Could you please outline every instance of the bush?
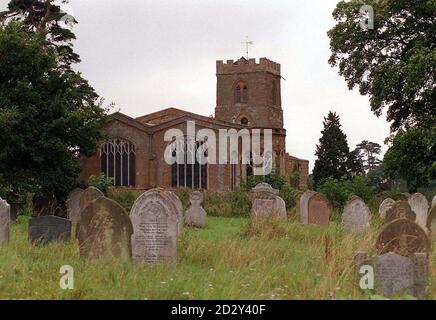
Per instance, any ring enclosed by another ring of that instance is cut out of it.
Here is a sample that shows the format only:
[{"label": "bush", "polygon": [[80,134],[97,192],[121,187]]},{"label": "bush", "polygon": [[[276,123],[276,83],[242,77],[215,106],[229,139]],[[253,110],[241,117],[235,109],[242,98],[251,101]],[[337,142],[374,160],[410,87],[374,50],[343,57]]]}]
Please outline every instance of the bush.
[{"label": "bush", "polygon": [[340,180],[329,178],[325,180],[318,188],[318,191],[325,195],[332,203],[336,207],[343,207],[348,199],[353,195],[359,196],[361,198],[366,202],[369,202],[375,195],[375,189],[372,185],[368,178],[360,176],[356,176],[350,180],[344,177]]},{"label": "bush", "polygon": [[281,188],[280,193],[280,197],[282,197],[286,204],[286,208],[289,209],[295,206],[296,205],[295,196],[295,189],[286,184]]},{"label": "bush", "polygon": [[122,188],[116,188],[118,189],[113,189],[108,192],[108,197],[118,203],[129,213],[135,201],[141,194],[141,192],[139,191]]},{"label": "bush", "polygon": [[103,173],[99,174],[101,175],[96,176],[92,175],[89,179],[88,182],[88,186],[92,186],[98,189],[104,193],[107,196],[109,192],[109,188],[113,186],[113,178],[108,177]]},{"label": "bush", "polygon": [[249,194],[243,190],[238,189],[228,193],[205,193],[203,206],[209,216],[224,217],[248,217],[250,212],[251,204],[251,200]]},{"label": "bush", "polygon": [[268,175],[262,176],[260,175],[247,177],[246,181],[242,183],[242,187],[245,191],[249,191],[253,188],[258,184],[262,182],[268,183],[270,185],[275,189],[281,190],[284,185],[286,185],[286,183],[285,178],[279,175],[273,173]]}]

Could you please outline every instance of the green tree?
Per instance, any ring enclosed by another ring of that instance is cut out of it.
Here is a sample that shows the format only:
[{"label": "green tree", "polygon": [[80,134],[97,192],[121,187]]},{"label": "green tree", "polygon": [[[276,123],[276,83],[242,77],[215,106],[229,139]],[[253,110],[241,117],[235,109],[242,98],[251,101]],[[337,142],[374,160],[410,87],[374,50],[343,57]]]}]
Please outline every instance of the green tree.
[{"label": "green tree", "polygon": [[378,157],[381,152],[381,147],[379,144],[365,140],[364,140],[359,144],[357,145],[355,151],[356,151],[365,171],[373,170],[381,165],[381,161]]},{"label": "green tree", "polygon": [[14,22],[0,28],[0,184],[3,190],[7,190],[9,196],[27,192],[34,192],[39,195],[46,196],[55,195],[61,202],[75,182],[80,171],[79,157],[93,155],[102,136],[101,129],[106,119],[106,110],[101,107],[101,101],[92,88],[78,73],[60,67],[57,53],[54,49],[45,47],[45,32],[30,33],[25,30],[22,24]]},{"label": "green tree", "polygon": [[[390,129],[394,132],[401,128],[406,128],[416,126],[434,126],[436,122],[436,109],[434,105],[436,98],[435,84],[436,80],[436,1],[432,0],[413,1],[409,0],[352,0],[350,1],[340,1],[333,12],[333,16],[337,23],[328,33],[332,52],[329,62],[332,66],[338,66],[340,75],[344,77],[350,89],[358,87],[361,94],[369,96],[372,110],[377,116],[381,115],[384,109],[387,109],[387,120],[392,122]],[[364,4],[373,6],[374,12],[374,29],[365,30],[361,28],[360,23],[362,16],[360,9]]]},{"label": "green tree", "polygon": [[61,66],[69,68],[72,64],[80,62],[80,58],[78,54],[74,52],[73,47],[72,40],[77,39],[69,26],[76,24],[77,22],[72,16],[62,11],[61,4],[67,4],[70,0],[11,0],[8,5],[8,10],[0,12],[0,21],[5,22],[18,21],[22,22],[28,32],[32,33],[41,32],[45,32],[46,36],[44,46],[55,49],[60,58]]},{"label": "green tree", "polygon": [[315,155],[317,156],[317,160],[315,162],[313,172],[313,179],[316,187],[324,180],[328,178],[340,179],[343,176],[348,176],[347,167],[347,160],[349,153],[349,149],[346,136],[341,129],[340,119],[338,115],[330,111],[327,116],[324,118],[322,135],[317,146]]},{"label": "green tree", "polygon": [[416,192],[419,187],[427,187],[430,183],[436,179],[436,127],[434,126],[430,129],[420,127],[412,128],[406,131],[401,131],[396,135],[389,139],[390,147],[384,157],[383,163],[386,171],[391,177],[402,177],[407,183],[408,187],[411,192]]}]

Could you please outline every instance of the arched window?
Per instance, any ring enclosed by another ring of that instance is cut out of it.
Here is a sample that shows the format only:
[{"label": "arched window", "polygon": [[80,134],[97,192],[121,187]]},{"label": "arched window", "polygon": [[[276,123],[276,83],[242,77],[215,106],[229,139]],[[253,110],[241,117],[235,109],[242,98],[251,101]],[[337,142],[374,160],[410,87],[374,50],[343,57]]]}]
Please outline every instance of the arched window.
[{"label": "arched window", "polygon": [[207,163],[201,164],[197,159],[204,159],[208,157],[208,153],[207,148],[204,148],[204,142],[196,142],[194,149],[191,143],[186,142],[190,140],[185,137],[185,142],[181,145],[176,145],[172,155],[177,158],[177,149],[182,147],[182,163],[175,162],[172,166],[172,187],[177,188],[208,189],[208,170]]},{"label": "arched window", "polygon": [[135,187],[136,183],[136,148],[134,144],[120,138],[116,138],[103,143],[100,150],[101,166],[101,171],[107,176],[113,178],[114,186],[120,186]]},{"label": "arched window", "polygon": [[236,103],[241,103],[241,88],[239,84],[236,86],[235,93],[235,97]]},{"label": "arched window", "polygon": [[241,81],[236,85],[235,90],[235,102],[238,103],[247,103],[248,101],[248,88],[246,84],[242,81]]},{"label": "arched window", "polygon": [[243,125],[248,125],[249,123],[248,119],[246,117],[242,117],[244,118],[241,118],[240,123]]}]

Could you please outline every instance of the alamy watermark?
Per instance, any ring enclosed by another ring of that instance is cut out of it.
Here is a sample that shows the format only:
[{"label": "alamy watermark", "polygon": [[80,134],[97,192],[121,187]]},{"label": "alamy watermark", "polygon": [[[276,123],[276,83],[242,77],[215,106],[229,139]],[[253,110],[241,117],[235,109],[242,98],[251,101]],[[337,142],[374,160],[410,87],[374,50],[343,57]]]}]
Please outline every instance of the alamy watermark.
[{"label": "alamy watermark", "polygon": [[68,265],[63,265],[60,269],[59,273],[62,274],[59,284],[61,289],[64,290],[73,290],[74,288],[74,270],[72,266]]},{"label": "alamy watermark", "polygon": [[177,164],[198,164],[202,165],[207,164],[240,164],[252,166],[254,175],[269,175],[272,171],[273,163],[272,140],[272,129],[218,129],[218,140],[214,130],[205,128],[201,129],[196,132],[195,121],[187,121],[186,126],[186,135],[182,130],[175,128],[170,129],[165,132],[164,141],[168,143],[165,150],[164,156],[166,163],[170,165]]},{"label": "alamy watermark", "polygon": [[360,8],[359,12],[361,16],[360,21],[360,27],[364,30],[373,30],[374,28],[374,10],[372,6],[370,5],[364,5]]},{"label": "alamy watermark", "polygon": [[374,270],[372,266],[368,265],[362,265],[359,270],[359,273],[364,275],[360,278],[359,285],[362,290],[370,290],[374,289]]}]

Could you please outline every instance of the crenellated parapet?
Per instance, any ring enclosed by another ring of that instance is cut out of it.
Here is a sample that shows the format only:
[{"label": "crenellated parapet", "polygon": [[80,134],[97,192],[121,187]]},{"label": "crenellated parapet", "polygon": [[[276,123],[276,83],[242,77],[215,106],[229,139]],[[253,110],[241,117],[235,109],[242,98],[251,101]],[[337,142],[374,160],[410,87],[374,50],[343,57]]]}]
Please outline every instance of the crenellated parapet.
[{"label": "crenellated parapet", "polygon": [[232,60],[228,60],[224,63],[222,60],[216,61],[216,67],[217,75],[230,74],[237,74],[251,72],[268,72],[280,76],[281,72],[281,68],[280,64],[272,61],[266,58],[260,58],[258,63],[255,58],[247,60],[243,57],[236,61]]}]

